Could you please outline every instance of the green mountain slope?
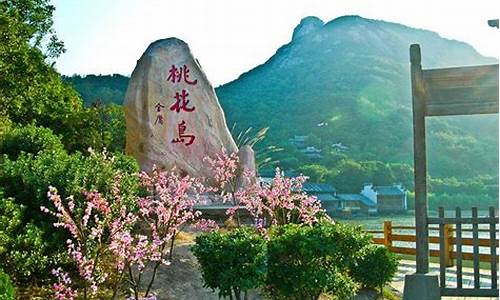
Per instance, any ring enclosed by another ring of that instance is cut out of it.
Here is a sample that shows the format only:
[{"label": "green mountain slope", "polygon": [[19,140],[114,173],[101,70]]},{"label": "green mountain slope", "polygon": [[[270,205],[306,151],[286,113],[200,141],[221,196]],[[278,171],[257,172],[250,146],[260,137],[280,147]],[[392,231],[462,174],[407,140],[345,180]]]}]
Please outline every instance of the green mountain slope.
[{"label": "green mountain slope", "polygon": [[[283,162],[292,155],[292,162],[284,163],[289,168],[312,162],[330,167],[335,164],[325,161],[310,161],[300,152],[289,148],[288,139],[296,135],[308,135],[307,144],[322,149],[324,154],[335,152],[330,145],[340,142],[347,147],[342,153],[356,160],[378,160],[386,163],[397,162],[412,164],[412,121],[409,76],[409,44],[417,43],[421,44],[423,68],[432,68],[497,63],[496,59],[482,56],[466,43],[442,38],[434,32],[412,28],[399,24],[353,16],[344,16],[325,23],[315,17],[304,18],[293,32],[291,41],[277,50],[276,54],[263,64],[243,74],[239,78],[215,89],[224,109],[229,127],[236,123],[236,132],[252,127],[256,128],[271,127],[265,143],[287,147],[287,152],[278,155]],[[482,175],[498,175],[498,116],[489,116],[430,118],[428,124],[429,168],[431,176],[467,178]],[[121,103],[129,78],[118,75],[107,76],[66,77],[80,91],[87,104],[101,97],[103,102]]]},{"label": "green mountain slope", "polygon": [[[295,135],[312,135],[317,147],[325,149],[333,143],[341,143],[349,148],[348,152],[351,157],[368,160],[379,160],[387,162],[412,162],[412,129],[408,50],[411,43],[421,44],[423,68],[429,68],[496,63],[496,59],[483,57],[468,44],[443,38],[433,32],[411,28],[399,24],[367,19],[356,16],[343,16],[325,24],[316,17],[305,17],[294,31],[291,42],[283,46],[265,63],[243,74],[236,80],[218,88],[217,93],[227,116],[228,124],[237,123],[241,128],[270,126],[270,143],[282,144]],[[436,176],[491,174],[498,174],[498,120],[496,116],[459,117],[430,120],[429,129],[430,173]]]}]

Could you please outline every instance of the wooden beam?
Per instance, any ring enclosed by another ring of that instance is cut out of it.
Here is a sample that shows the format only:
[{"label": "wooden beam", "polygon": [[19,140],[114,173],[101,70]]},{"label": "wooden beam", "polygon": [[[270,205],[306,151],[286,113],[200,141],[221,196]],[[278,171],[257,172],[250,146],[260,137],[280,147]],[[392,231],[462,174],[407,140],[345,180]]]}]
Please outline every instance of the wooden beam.
[{"label": "wooden beam", "polygon": [[416,241],[416,273],[423,274],[428,273],[429,269],[429,254],[427,216],[427,182],[426,178],[427,174],[426,146],[425,125],[425,100],[426,95],[422,71],[420,47],[418,44],[411,44],[410,49],[411,75],[412,91],[413,117],[414,149],[414,164],[415,186],[415,207]]},{"label": "wooden beam", "polygon": [[424,82],[426,97],[426,116],[462,115],[498,113],[499,99],[499,69],[498,65],[486,65],[480,66],[423,70],[422,75]]}]

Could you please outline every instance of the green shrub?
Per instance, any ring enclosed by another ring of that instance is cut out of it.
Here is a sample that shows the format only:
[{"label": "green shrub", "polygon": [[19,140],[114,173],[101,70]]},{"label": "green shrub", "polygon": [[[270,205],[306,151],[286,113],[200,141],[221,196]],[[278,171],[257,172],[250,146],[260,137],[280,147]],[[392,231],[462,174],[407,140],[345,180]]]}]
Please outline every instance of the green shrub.
[{"label": "green shrub", "polygon": [[9,276],[0,269],[0,300],[14,300],[15,298],[15,288],[10,279]]},{"label": "green shrub", "polygon": [[[15,199],[10,201],[3,200],[3,208],[0,208],[0,220],[6,221],[4,226],[10,230],[2,235],[8,236],[0,242],[0,248],[9,249],[0,255],[0,259],[9,265],[5,268],[16,282],[25,282],[42,281],[50,276],[48,270],[56,263],[60,263],[64,257],[62,254],[67,236],[65,231],[54,228],[53,224],[54,220],[40,211],[40,206],[52,207],[52,203],[47,198],[48,187],[52,185],[57,188],[62,198],[74,195],[76,209],[83,209],[85,202],[82,192],[86,190],[91,191],[99,191],[109,199],[115,199],[112,192],[115,176],[120,175],[124,179],[120,180],[122,195],[122,200],[133,205],[133,200],[138,192],[138,178],[134,175],[138,170],[135,160],[123,155],[117,155],[112,158],[102,154],[94,154],[85,156],[78,152],[70,155],[63,150],[41,151],[37,156],[30,153],[22,153],[15,161],[7,158],[0,162],[0,185],[3,190],[4,197]],[[16,219],[12,218],[14,210],[20,216]]]},{"label": "green shrub", "polygon": [[397,271],[398,264],[398,260],[395,254],[392,253],[385,248],[380,246],[370,245],[364,249],[363,254],[361,257],[352,269],[353,277],[365,287],[372,288],[378,287],[382,293],[384,285],[392,280]]},{"label": "green shrub", "polygon": [[219,290],[219,298],[226,297],[232,297],[233,293],[237,299],[241,299],[241,293],[245,294],[248,290],[259,287],[264,283],[266,272],[266,244],[264,238],[255,231],[255,229],[247,227],[243,227],[227,233],[215,232],[200,235],[196,239],[196,244],[191,249],[198,260],[206,287]]},{"label": "green shrub", "polygon": [[339,299],[348,299],[356,294],[357,285],[353,279],[349,277],[349,266],[359,258],[360,250],[369,243],[369,238],[357,227],[324,221],[312,226],[292,224],[276,227],[271,230],[271,236],[268,245],[268,265],[267,290],[270,296],[275,299],[317,299],[321,293],[328,293]]},{"label": "green shrub", "polygon": [[[126,200],[131,201],[132,197],[137,194],[138,180],[134,174],[138,172],[138,167],[135,160],[122,154],[117,154],[112,157],[99,153],[86,156],[80,153],[68,154],[62,150],[55,151],[43,151],[37,155],[29,154],[21,154],[16,161],[7,159],[0,163],[0,184],[3,188],[5,196],[15,198],[17,202],[26,207],[26,219],[33,219],[37,222],[47,223],[46,215],[40,213],[40,206],[50,206],[51,204],[47,197],[48,186],[55,186],[63,198],[74,195],[77,204],[83,202],[83,197],[81,193],[85,190],[90,191],[97,190],[107,197],[112,198],[112,189],[115,177],[119,174],[123,177],[121,191],[126,192],[123,196]],[[48,225],[52,228],[52,224]]]},{"label": "green shrub", "polygon": [[49,258],[47,252],[47,245],[43,237],[43,231],[38,227],[31,223],[23,224],[23,219],[25,208],[21,205],[15,203],[14,199],[3,199],[0,196],[0,260],[4,269],[8,272],[13,275],[13,279],[18,282],[29,282],[31,277],[42,277],[49,265]]},{"label": "green shrub", "polygon": [[0,154],[6,154],[11,159],[16,159],[23,152],[37,154],[43,150],[63,150],[63,145],[60,138],[56,135],[50,129],[42,127],[37,127],[33,125],[28,125],[23,127],[15,127],[7,131],[4,135],[0,137]]}]

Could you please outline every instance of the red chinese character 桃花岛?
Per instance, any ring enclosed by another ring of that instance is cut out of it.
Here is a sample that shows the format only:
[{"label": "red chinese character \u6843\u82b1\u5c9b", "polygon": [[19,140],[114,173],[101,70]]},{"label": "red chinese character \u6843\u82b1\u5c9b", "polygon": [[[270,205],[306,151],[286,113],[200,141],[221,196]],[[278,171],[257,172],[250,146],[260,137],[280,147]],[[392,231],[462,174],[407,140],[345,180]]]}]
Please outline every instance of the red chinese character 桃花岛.
[{"label": "red chinese character \u6843\u82b1\u5c9b", "polygon": [[162,109],[164,108],[164,104],[163,106],[159,101],[155,106],[157,114],[156,119],[154,124],[156,125],[158,123],[162,125],[164,121],[162,113]]},{"label": "red chinese character \u6843\u82b1\u5c9b", "polygon": [[188,97],[189,93],[187,93],[187,91],[183,89],[181,93],[176,92],[176,94],[174,98],[176,99],[176,102],[170,106],[169,110],[179,113],[181,109],[186,112],[191,112],[195,110],[195,107],[188,107],[189,101]]},{"label": "red chinese character \u6843\u82b1\u5c9b", "polygon": [[182,81],[180,80],[184,80],[187,84],[194,85],[197,83],[197,79],[190,81],[189,76],[190,71],[188,67],[185,65],[181,66],[183,67],[178,68],[174,65],[172,65],[170,70],[169,71],[169,75],[167,79],[167,81],[169,81],[173,83],[180,82]]},{"label": "red chinese character \u6843\u82b1\u5c9b", "polygon": [[187,138],[190,140],[185,143],[185,146],[188,146],[194,143],[195,137],[194,135],[186,134],[185,133],[187,126],[186,127],[186,123],[183,119],[178,125],[178,137],[173,139],[171,142],[174,143],[184,143],[186,138]]}]

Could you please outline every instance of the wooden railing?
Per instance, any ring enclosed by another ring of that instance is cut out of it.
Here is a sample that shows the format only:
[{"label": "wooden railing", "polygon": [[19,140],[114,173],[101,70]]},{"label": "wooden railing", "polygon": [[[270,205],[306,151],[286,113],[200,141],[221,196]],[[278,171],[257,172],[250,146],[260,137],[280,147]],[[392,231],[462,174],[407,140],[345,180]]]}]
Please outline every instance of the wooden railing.
[{"label": "wooden railing", "polygon": [[[372,239],[375,244],[383,245],[392,252],[401,254],[416,255],[416,250],[414,246],[408,247],[394,246],[394,242],[415,242],[416,240],[415,234],[404,233],[400,233],[401,230],[415,230],[415,226],[403,226],[393,225],[392,221],[384,221],[383,230],[366,230],[365,232],[373,234],[383,234],[383,237],[373,237]],[[443,249],[444,249],[446,265],[448,267],[454,266],[454,261],[457,257],[457,252],[455,252],[453,246],[457,244],[455,234],[456,230],[452,224],[444,224],[444,236],[445,236]],[[490,238],[478,238],[478,243],[479,247],[491,247],[491,242]],[[474,242],[473,238],[469,238],[461,237],[461,246],[474,246]],[[492,259],[491,254],[481,253],[478,256],[480,262],[491,262]],[[473,253],[466,252],[462,252],[462,260],[473,260],[474,256]],[[432,236],[429,237],[429,244],[440,244],[440,239],[438,235]],[[440,250],[430,249],[430,256],[435,257],[440,257]],[[430,232],[439,232],[439,226],[429,227]],[[472,232],[474,228],[461,228],[461,232]],[[478,228],[478,232],[490,232],[490,229],[482,229]],[[494,242],[497,248],[499,246],[499,241],[496,237]],[[496,254],[496,261],[498,262],[499,258]]]},{"label": "wooden railing", "polygon": [[[498,218],[495,214],[495,209],[490,207],[488,217],[478,217],[477,208],[472,208],[472,217],[462,217],[460,208],[456,208],[455,217],[445,217],[444,209],[440,206],[438,217],[428,217],[427,221],[429,232],[437,231],[439,235],[429,235],[429,244],[439,244],[439,250],[431,249],[429,255],[433,257],[439,257],[441,296],[465,296],[498,297],[498,284],[497,273],[498,259],[497,250],[499,243],[497,232]],[[374,237],[372,242],[386,246],[391,252],[416,255],[417,251],[414,247],[408,247],[394,246],[393,242],[416,242],[415,234],[402,234],[397,230],[415,230],[414,226],[393,226],[392,221],[384,221],[383,230],[369,230],[368,233],[383,234],[383,237]],[[472,260],[474,283],[472,288],[463,286],[462,265],[464,260]],[[480,280],[480,262],[488,263],[491,277],[491,285],[487,287],[481,287]],[[456,285],[451,286],[446,280],[447,268],[453,266],[456,261]],[[472,246],[472,252],[463,252],[463,246]],[[479,232],[489,233],[487,238],[479,238]],[[463,236],[463,232],[472,232],[472,238]],[[489,251],[480,251],[480,248],[489,248]],[[489,228],[479,228],[479,225],[487,226]],[[472,228],[464,228],[464,225],[470,225]]]}]

